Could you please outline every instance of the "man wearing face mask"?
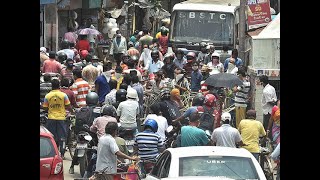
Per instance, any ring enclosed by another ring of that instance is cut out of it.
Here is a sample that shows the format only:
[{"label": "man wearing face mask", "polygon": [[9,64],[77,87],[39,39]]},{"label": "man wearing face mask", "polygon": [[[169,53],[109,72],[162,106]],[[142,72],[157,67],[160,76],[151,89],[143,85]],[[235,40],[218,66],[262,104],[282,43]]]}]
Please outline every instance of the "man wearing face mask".
[{"label": "man wearing face mask", "polygon": [[203,76],[200,71],[199,68],[199,63],[197,62],[193,62],[192,65],[192,70],[193,70],[191,74],[191,91],[194,92],[198,92],[201,88],[201,82],[203,78]]},{"label": "man wearing face mask", "polygon": [[184,52],[180,49],[178,49],[176,53],[176,57],[173,62],[174,62],[175,65],[181,69],[183,69],[184,66],[187,62],[187,60],[184,56]]},{"label": "man wearing face mask", "polygon": [[207,64],[209,69],[211,69],[210,74],[210,75],[215,74],[221,73],[224,72],[223,65],[220,61],[219,59],[220,55],[219,54],[214,52],[213,54],[212,52],[211,58],[212,60]]},{"label": "man wearing face mask", "polygon": [[186,55],[187,59],[187,62],[184,66],[184,68],[187,74],[186,73],[187,77],[190,77],[193,70],[192,69],[192,63],[196,61],[196,54],[193,52],[188,52],[187,57]]},{"label": "man wearing face mask", "polygon": [[74,82],[73,74],[72,70],[73,72],[74,66],[74,61],[70,58],[69,58],[66,60],[65,67],[62,68],[61,73],[62,77],[64,77],[68,79],[69,79],[69,83]]},{"label": "man wearing face mask", "polygon": [[92,65],[96,67],[98,69],[99,73],[100,76],[104,71],[103,70],[103,66],[99,63],[99,59],[95,54],[92,58]]},{"label": "man wearing face mask", "polygon": [[111,56],[112,54],[117,63],[117,65],[120,65],[121,59],[122,58],[120,58],[123,53],[127,51],[127,45],[126,38],[121,35],[120,30],[117,30],[116,32],[116,36],[113,40],[111,44],[110,53]]},{"label": "man wearing face mask", "polygon": [[122,83],[123,79],[122,71],[123,71],[121,67],[122,66],[116,66],[114,75],[112,75],[112,79],[117,81],[117,86],[116,90],[119,90],[120,88],[120,84]]},{"label": "man wearing face mask", "polygon": [[144,45],[143,50],[139,59],[138,66],[139,67],[146,67],[151,61],[152,60],[151,55],[151,50],[150,50],[148,45]]}]

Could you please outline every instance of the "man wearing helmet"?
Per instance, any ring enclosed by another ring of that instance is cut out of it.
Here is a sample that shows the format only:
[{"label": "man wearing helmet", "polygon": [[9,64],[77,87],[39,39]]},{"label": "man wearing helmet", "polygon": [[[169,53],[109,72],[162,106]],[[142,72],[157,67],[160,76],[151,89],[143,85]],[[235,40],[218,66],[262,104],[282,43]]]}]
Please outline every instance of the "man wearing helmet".
[{"label": "man wearing helmet", "polygon": [[74,57],[74,51],[70,49],[70,45],[69,41],[65,40],[64,39],[61,43],[61,49],[63,50],[58,51],[57,54],[60,54],[58,53],[63,52],[67,54],[67,58],[69,58],[73,59]]},{"label": "man wearing helmet", "polygon": [[157,49],[153,49],[151,52],[151,57],[152,59],[150,63],[148,64],[147,65],[144,69],[145,70],[147,70],[149,74],[153,74],[157,72],[161,69],[164,64],[163,62],[159,60],[159,50]]},{"label": "man wearing helmet", "polygon": [[214,108],[216,104],[216,97],[212,94],[207,94],[206,96],[205,94],[204,102],[203,106],[200,106],[197,108],[199,112],[203,113],[202,114],[199,128],[213,132],[214,129],[220,126],[219,122],[217,122],[217,117],[218,113]]},{"label": "man wearing helmet", "polygon": [[204,64],[206,64],[206,65],[211,61],[211,57],[215,50],[215,46],[213,45],[208,45],[206,46],[207,54],[204,59]]},{"label": "man wearing helmet", "polygon": [[120,88],[120,89],[116,91],[115,100],[115,102],[111,104],[117,109],[120,103],[124,101],[126,101],[127,97],[126,99],[127,95],[127,90],[125,89]]},{"label": "man wearing helmet", "polygon": [[[134,146],[134,150],[137,151],[139,156],[141,160],[155,160],[158,155],[164,150],[163,142],[161,140],[161,136],[156,133],[158,129],[158,125],[155,119],[149,119],[145,121],[144,126],[144,131],[137,134],[135,140]],[[144,175],[146,172],[144,168],[144,164],[142,162],[141,165],[141,170]]]},{"label": "man wearing helmet", "polygon": [[218,53],[214,52],[215,53],[212,53],[211,57],[211,61],[207,64],[209,69],[210,69],[212,70],[208,73],[211,75],[214,74],[223,73],[224,71],[224,67],[222,63],[221,63],[219,59],[220,55]]},{"label": "man wearing helmet", "polygon": [[196,54],[193,52],[188,52],[187,57],[186,55],[187,59],[187,62],[184,66],[184,70],[185,70],[187,74],[186,73],[187,77],[190,77],[193,70],[192,67],[192,63],[196,61]]},{"label": "man wearing helmet", "polygon": [[181,69],[183,69],[184,66],[187,62],[187,60],[184,56],[184,52],[180,49],[178,49],[175,56],[176,57],[173,62],[174,62],[175,65]]},{"label": "man wearing helmet", "polygon": [[230,113],[226,112],[224,112],[221,117],[221,120],[223,124],[219,127],[215,129],[214,130],[211,136],[211,139],[214,145],[219,146],[229,147],[233,147],[235,148],[238,146],[236,145],[244,146],[239,131],[235,128],[233,128],[230,124],[231,120],[231,116]]},{"label": "man wearing helmet", "polygon": [[117,109],[117,116],[120,122],[122,128],[131,128],[136,132],[137,127],[138,129],[137,122],[137,116],[139,113],[138,95],[136,90],[132,88],[128,88],[126,98],[128,99],[127,100],[120,103]]},{"label": "man wearing helmet", "polygon": [[[181,105],[182,104],[180,94],[179,95],[176,93],[171,93],[169,89],[167,88],[165,88],[161,90],[160,95],[161,99],[159,103],[160,105],[160,111],[161,111],[163,116],[167,119],[168,125],[170,125],[172,124],[172,120],[176,119],[181,116],[181,112],[178,110],[183,106],[179,107],[179,104]],[[178,105],[177,101],[181,101]]]},{"label": "man wearing helmet", "polygon": [[97,133],[98,138],[99,138],[105,134],[105,129],[106,125],[110,122],[117,122],[116,117],[115,119],[116,113],[116,109],[111,105],[106,105],[102,107],[101,116],[96,118],[93,122],[93,123],[90,128],[90,131]]}]

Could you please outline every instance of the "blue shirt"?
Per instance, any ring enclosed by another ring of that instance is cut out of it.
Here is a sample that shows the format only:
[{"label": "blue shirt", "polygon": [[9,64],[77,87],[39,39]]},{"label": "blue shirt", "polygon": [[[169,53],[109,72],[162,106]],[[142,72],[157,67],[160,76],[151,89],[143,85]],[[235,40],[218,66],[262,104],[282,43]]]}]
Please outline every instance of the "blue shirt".
[{"label": "blue shirt", "polygon": [[[243,65],[243,61],[239,58],[237,58],[235,62],[235,66],[238,67],[242,65]],[[224,63],[224,71],[226,72],[228,68],[228,65],[230,58],[227,58]]]},{"label": "blue shirt", "polygon": [[203,76],[200,72],[199,70],[197,71],[192,71],[191,76],[191,91],[199,91],[201,88],[201,82],[203,78]]},{"label": "blue shirt", "polygon": [[190,117],[191,115],[192,114],[197,111],[197,106],[193,106],[191,107],[190,107],[186,110],[184,114],[183,113],[184,118]]},{"label": "blue shirt", "polygon": [[139,98],[139,104],[140,106],[143,105],[143,93],[144,95],[143,90],[144,90],[143,86],[139,83],[136,83],[131,86],[131,87],[136,90]]},{"label": "blue shirt", "polygon": [[134,146],[138,147],[138,153],[139,157],[143,160],[151,159],[155,159],[156,157],[159,153],[158,148],[160,148],[163,146],[163,142],[161,140],[161,136],[149,130],[144,130],[146,131],[141,132],[136,135],[135,140]]},{"label": "blue shirt", "polygon": [[100,75],[100,77],[99,75],[94,83],[99,85],[98,93],[99,99],[99,103],[101,103],[105,101],[105,96],[110,92],[110,88],[108,83],[107,80],[104,75]]},{"label": "blue shirt", "polygon": [[203,130],[198,128],[194,126],[183,126],[181,129],[181,145],[182,147],[195,146],[204,146],[208,144],[209,140],[209,139],[206,134]]}]

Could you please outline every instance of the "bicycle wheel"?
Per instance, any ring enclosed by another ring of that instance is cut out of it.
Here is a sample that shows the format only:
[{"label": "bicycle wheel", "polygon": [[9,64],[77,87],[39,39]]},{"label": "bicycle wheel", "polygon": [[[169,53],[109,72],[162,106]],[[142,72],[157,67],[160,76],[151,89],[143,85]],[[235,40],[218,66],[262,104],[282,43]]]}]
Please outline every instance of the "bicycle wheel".
[{"label": "bicycle wheel", "polygon": [[274,180],[273,171],[273,169],[270,158],[266,156],[265,155],[264,162],[264,166],[263,170],[267,180]]}]

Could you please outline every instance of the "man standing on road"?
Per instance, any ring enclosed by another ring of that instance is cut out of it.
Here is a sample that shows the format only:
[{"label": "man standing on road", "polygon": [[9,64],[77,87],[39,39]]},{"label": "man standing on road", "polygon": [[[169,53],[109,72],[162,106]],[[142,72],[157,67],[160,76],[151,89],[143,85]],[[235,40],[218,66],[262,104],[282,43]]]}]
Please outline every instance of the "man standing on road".
[{"label": "man standing on road", "polygon": [[213,142],[213,144],[217,146],[232,147],[236,148],[237,144],[239,143],[240,146],[243,146],[243,144],[239,131],[235,128],[231,127],[229,123],[230,123],[231,119],[231,114],[227,112],[224,112],[221,117],[222,125],[221,127],[215,129],[212,134],[211,139]]},{"label": "man standing on road", "polygon": [[259,154],[260,150],[259,145],[259,137],[262,136],[266,136],[266,133],[261,122],[256,120],[256,111],[254,110],[248,110],[246,114],[246,119],[241,120],[240,124],[238,129],[240,133],[244,144],[246,144],[247,145],[242,147],[248,150],[248,151],[252,153],[254,157],[258,160],[259,158]]},{"label": "man standing on road", "polygon": [[[267,76],[265,75],[263,75],[259,77],[259,79],[264,88],[263,91],[261,103],[262,103],[263,119],[263,126],[265,130],[269,130],[269,131],[271,130],[266,128],[268,128],[269,121],[271,114],[273,106],[276,105],[277,97],[275,90],[275,88],[269,84],[269,81]],[[270,137],[268,138],[272,139],[271,134],[270,132]]]},{"label": "man standing on road", "polygon": [[[110,122],[106,125],[105,130],[105,134],[101,137],[99,139],[97,153],[97,160],[96,167],[95,171],[100,171],[105,170],[103,175],[105,180],[113,180],[113,174],[117,173],[117,156],[127,159],[135,161],[139,160],[139,158],[137,157],[131,157],[126,155],[120,151],[115,139],[118,129],[118,124],[115,122]],[[99,178],[97,177],[97,179],[101,179]]]}]

